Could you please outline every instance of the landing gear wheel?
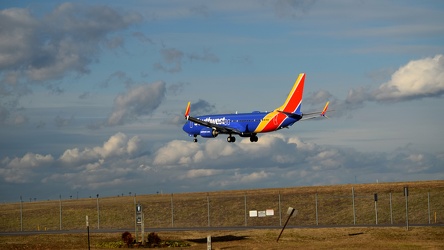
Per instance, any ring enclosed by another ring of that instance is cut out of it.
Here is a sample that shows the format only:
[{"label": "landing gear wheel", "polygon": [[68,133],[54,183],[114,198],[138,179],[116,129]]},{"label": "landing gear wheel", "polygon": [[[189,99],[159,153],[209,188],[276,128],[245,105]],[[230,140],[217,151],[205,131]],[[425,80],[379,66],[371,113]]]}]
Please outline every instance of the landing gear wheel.
[{"label": "landing gear wheel", "polygon": [[234,143],[236,139],[236,138],[230,135],[231,136],[227,137],[227,142],[232,143]]},{"label": "landing gear wheel", "polygon": [[250,142],[257,142],[258,141],[258,137],[256,135],[252,135],[250,138]]},{"label": "landing gear wheel", "polygon": [[194,143],[197,143],[198,142],[197,137],[197,135],[195,135],[194,137],[194,141],[193,139]]}]

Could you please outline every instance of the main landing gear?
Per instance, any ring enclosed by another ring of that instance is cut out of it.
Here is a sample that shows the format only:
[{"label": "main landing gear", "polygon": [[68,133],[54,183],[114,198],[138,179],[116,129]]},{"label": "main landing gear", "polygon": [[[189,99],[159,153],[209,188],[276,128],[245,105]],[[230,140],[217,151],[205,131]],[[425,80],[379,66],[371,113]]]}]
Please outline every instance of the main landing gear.
[{"label": "main landing gear", "polygon": [[258,137],[255,135],[251,135],[250,138],[250,142],[257,142],[258,141]]},{"label": "main landing gear", "polygon": [[[232,143],[234,143],[236,141],[236,137],[235,137],[231,135],[230,134],[227,138],[227,142]],[[250,138],[250,142],[256,142],[258,141],[258,137],[255,135],[251,135]],[[198,142],[197,135],[194,135],[194,137],[193,141],[196,143]]]},{"label": "main landing gear", "polygon": [[[234,136],[230,135],[227,138],[227,142],[228,142],[232,143],[236,141],[236,138]],[[257,142],[258,140],[258,136],[257,138],[256,134],[254,134],[250,136],[250,142]]]}]

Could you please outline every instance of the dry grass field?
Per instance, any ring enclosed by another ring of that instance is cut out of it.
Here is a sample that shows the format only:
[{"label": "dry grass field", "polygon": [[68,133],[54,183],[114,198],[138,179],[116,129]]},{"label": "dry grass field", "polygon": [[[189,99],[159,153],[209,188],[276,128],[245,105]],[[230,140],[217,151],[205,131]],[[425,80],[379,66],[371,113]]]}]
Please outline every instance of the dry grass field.
[{"label": "dry grass field", "polygon": [[[213,249],[342,249],[444,249],[444,181],[429,181],[422,182],[363,184],[228,191],[201,193],[161,194],[99,198],[100,218],[99,221],[96,198],[28,202],[0,204],[0,232],[10,232],[27,231],[60,230],[85,230],[85,215],[89,216],[92,249],[109,249],[121,245],[121,233],[100,233],[97,229],[100,224],[100,229],[124,229],[134,233],[135,217],[135,203],[143,204],[145,228],[157,228],[240,227],[238,231],[179,231],[157,232],[162,240],[170,240],[183,241],[191,245],[184,249],[206,249],[206,236],[213,235]],[[86,232],[78,234],[38,234],[26,236],[12,236],[0,235],[0,249],[86,249]],[[277,244],[276,240],[280,229],[241,230],[245,226],[282,226],[286,218],[286,211],[289,206],[296,208],[298,212],[296,216],[290,219],[288,226],[321,226],[317,228],[287,228]],[[425,227],[411,226],[408,232],[404,226],[406,221],[405,198],[403,192],[405,186],[409,186],[409,225],[422,224],[436,224],[436,227]],[[249,210],[264,210],[273,208],[274,216],[260,217],[248,217]],[[385,228],[366,227],[376,223],[374,193],[378,193],[378,224],[392,226]],[[347,225],[362,226],[349,228],[341,227]]]},{"label": "dry grass field", "polygon": [[[162,240],[186,241],[190,246],[176,249],[207,249],[206,240],[208,235],[212,235],[212,249],[228,249],[232,250],[241,249],[355,249],[365,250],[370,249],[444,249],[444,227],[411,227],[409,231],[404,228],[356,228],[327,228],[305,229],[286,229],[277,243],[276,240],[280,230],[276,229],[267,229],[232,231],[207,231],[163,232],[158,233]],[[46,235],[41,234],[29,236],[0,236],[0,249],[33,249],[37,250],[50,249],[87,249],[87,234],[66,234],[56,235],[52,234]],[[119,247],[121,233],[91,233],[91,249],[107,249]]]}]

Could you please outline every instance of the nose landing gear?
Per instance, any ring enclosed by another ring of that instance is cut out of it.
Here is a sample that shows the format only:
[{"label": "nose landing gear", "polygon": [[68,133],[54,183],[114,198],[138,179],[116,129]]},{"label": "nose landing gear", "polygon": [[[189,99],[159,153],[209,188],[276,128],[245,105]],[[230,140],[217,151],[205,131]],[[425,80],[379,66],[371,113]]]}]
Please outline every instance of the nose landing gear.
[{"label": "nose landing gear", "polygon": [[230,135],[227,137],[227,142],[232,143],[233,143],[237,140],[236,139],[234,136]]}]

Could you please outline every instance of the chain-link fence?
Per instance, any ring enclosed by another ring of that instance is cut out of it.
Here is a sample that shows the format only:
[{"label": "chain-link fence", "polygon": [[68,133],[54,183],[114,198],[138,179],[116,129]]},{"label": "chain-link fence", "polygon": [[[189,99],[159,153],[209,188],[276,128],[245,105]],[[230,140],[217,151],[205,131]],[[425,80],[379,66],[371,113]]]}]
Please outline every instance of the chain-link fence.
[{"label": "chain-link fence", "polygon": [[135,208],[137,204],[142,204],[145,228],[235,227],[258,226],[282,226],[286,219],[287,207],[294,207],[297,211],[295,216],[289,220],[288,226],[313,226],[358,225],[405,225],[408,221],[411,225],[420,224],[444,224],[444,182],[433,182],[432,186],[426,183],[421,185],[410,184],[408,197],[404,196],[404,185],[398,184],[347,185],[342,186],[270,189],[258,190],[214,192],[209,193],[165,194],[135,196],[43,201],[37,201],[0,204],[0,231],[68,230],[85,228],[85,217],[89,215],[89,224],[91,229],[130,229],[137,226]]}]

